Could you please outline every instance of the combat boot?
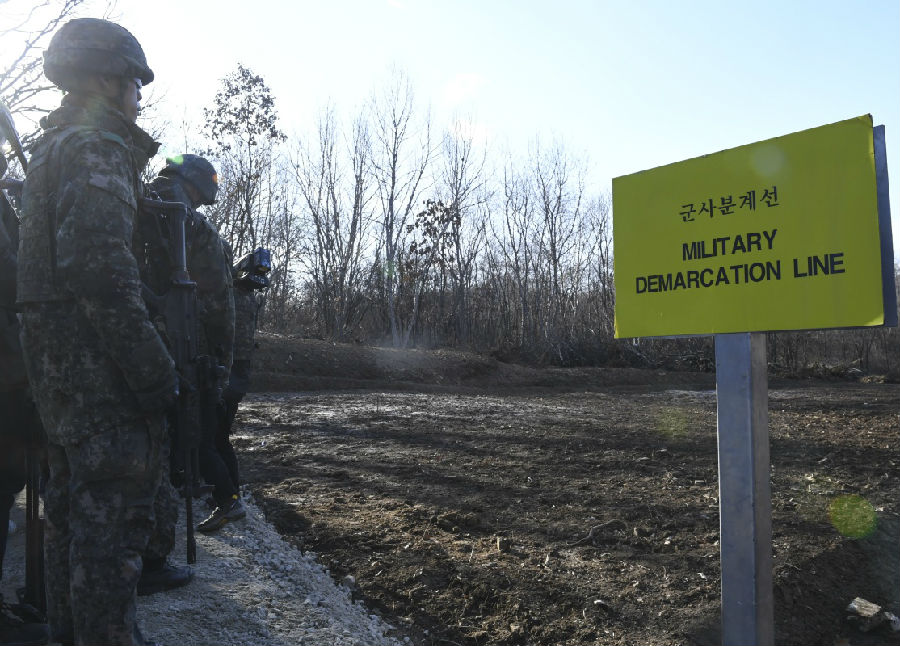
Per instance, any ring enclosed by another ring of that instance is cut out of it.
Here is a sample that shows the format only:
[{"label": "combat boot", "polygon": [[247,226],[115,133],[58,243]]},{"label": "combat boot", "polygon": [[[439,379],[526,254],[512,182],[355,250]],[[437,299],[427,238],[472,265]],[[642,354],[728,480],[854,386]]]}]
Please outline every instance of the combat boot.
[{"label": "combat boot", "polygon": [[169,564],[165,558],[144,559],[141,576],[137,585],[137,593],[140,597],[185,586],[193,579],[194,573],[190,566],[177,567]]},{"label": "combat boot", "polygon": [[246,515],[246,510],[240,499],[236,499],[229,507],[225,514],[229,521],[233,521],[243,519]]},{"label": "combat boot", "polygon": [[206,533],[214,532],[218,530],[230,521],[238,520],[246,516],[246,511],[241,501],[235,495],[228,503],[220,505],[214,510],[210,516],[199,524],[196,529],[201,532]]}]

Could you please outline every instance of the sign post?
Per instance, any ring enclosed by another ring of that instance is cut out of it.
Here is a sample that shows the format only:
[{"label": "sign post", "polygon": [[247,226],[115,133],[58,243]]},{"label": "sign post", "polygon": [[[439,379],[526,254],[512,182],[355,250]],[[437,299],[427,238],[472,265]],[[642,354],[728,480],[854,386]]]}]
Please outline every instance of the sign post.
[{"label": "sign post", "polygon": [[723,646],[770,646],[774,645],[770,463],[768,433],[766,331],[898,325],[883,128],[873,129],[871,115],[864,116],[613,179],[613,199],[617,338],[715,335],[717,399],[722,619]]},{"label": "sign post", "polygon": [[717,399],[722,619],[722,643],[728,646],[751,644],[755,646],[774,646],[772,583],[772,542],[767,399],[767,368],[765,335],[760,333],[716,334],[715,341]]}]

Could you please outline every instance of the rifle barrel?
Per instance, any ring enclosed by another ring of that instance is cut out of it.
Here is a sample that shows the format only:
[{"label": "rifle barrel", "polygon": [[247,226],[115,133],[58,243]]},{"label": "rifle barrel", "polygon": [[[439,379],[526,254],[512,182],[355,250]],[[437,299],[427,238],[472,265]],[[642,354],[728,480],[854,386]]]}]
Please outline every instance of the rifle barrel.
[{"label": "rifle barrel", "polygon": [[23,180],[8,178],[6,179],[0,179],[0,189],[14,191],[21,191],[24,183]]}]

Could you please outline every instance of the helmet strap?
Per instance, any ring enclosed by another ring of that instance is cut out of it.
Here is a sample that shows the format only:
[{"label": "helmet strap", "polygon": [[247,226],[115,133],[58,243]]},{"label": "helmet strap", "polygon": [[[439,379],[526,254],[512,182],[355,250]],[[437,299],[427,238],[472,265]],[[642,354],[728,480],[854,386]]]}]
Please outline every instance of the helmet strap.
[{"label": "helmet strap", "polygon": [[122,99],[124,88],[119,77],[103,75],[86,75],[81,82],[77,86],[72,88],[68,94],[84,97],[82,100],[92,101],[100,100],[109,104],[116,108],[121,110],[122,104]]}]

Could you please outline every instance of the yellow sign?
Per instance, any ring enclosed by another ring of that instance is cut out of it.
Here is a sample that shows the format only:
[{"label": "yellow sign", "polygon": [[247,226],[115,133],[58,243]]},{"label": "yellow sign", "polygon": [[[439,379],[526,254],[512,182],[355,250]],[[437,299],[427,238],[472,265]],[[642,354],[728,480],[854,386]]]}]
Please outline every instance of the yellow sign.
[{"label": "yellow sign", "polygon": [[613,215],[616,304],[616,337],[691,335],[778,330],[793,330],[882,325],[884,313],[872,117],[860,117],[613,179]]}]

